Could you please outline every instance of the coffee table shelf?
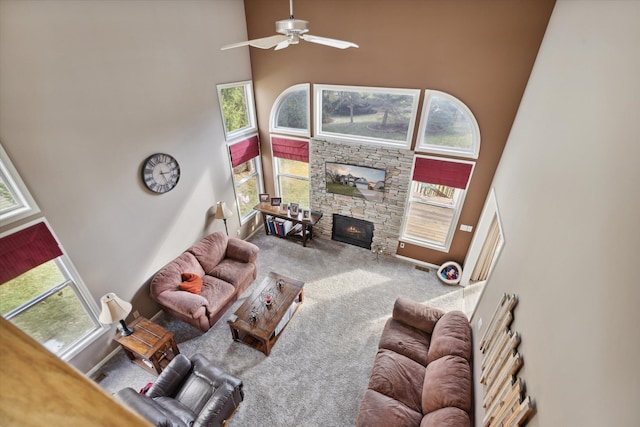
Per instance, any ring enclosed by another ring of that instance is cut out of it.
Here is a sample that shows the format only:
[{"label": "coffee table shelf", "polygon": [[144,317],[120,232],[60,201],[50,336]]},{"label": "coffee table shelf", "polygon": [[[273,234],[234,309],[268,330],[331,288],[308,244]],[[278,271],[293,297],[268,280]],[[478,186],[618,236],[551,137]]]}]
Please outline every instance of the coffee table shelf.
[{"label": "coffee table shelf", "polygon": [[[273,346],[279,338],[282,332],[303,301],[304,297],[304,282],[281,275],[271,271],[228,321],[233,339],[255,348],[268,356]],[[267,294],[271,295],[273,300],[271,305],[267,306],[265,299]],[[278,288],[277,281],[282,280],[282,286]],[[253,312],[256,316],[255,320],[250,319]]]}]

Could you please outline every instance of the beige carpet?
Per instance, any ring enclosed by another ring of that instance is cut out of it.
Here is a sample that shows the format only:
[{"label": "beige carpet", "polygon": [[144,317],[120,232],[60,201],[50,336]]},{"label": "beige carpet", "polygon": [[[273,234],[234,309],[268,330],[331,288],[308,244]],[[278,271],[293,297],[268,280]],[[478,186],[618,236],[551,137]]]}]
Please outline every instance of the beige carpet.
[{"label": "beige carpet", "polygon": [[[376,352],[379,335],[386,320],[390,316],[395,299],[401,295],[447,310],[463,310],[462,288],[445,285],[436,278],[435,271],[427,272],[416,269],[412,264],[393,258],[376,255],[364,249],[337,242],[316,238],[304,249],[301,244],[258,232],[250,241],[260,247],[257,284],[271,271],[305,281],[305,300],[280,337],[269,357],[245,345],[232,341],[225,319],[243,302],[242,297],[219,322],[206,333],[161,314],[155,321],[173,332],[181,352],[188,356],[201,352],[220,367],[243,379],[245,399],[231,421],[230,426],[283,426],[354,426],[361,398],[366,388]],[[99,382],[101,386],[112,393],[128,385],[137,389],[154,380],[155,376],[130,363],[121,351],[100,369],[107,376]],[[243,297],[253,292],[253,284]]]}]

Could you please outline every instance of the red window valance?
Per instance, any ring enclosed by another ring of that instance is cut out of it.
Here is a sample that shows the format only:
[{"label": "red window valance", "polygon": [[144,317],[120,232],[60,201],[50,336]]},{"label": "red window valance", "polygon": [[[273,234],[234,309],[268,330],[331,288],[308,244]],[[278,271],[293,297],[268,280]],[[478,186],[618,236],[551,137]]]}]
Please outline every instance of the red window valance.
[{"label": "red window valance", "polygon": [[55,239],[44,222],[41,222],[30,227],[4,237],[0,241],[0,284],[4,283],[46,262],[61,256],[62,252]]},{"label": "red window valance", "polygon": [[309,155],[308,142],[304,141],[279,137],[271,137],[273,156],[280,158],[299,161],[307,163],[309,162]]},{"label": "red window valance", "polygon": [[260,155],[258,139],[257,135],[246,139],[233,144],[229,146],[230,156],[231,156],[232,166],[235,167],[252,159]]},{"label": "red window valance", "polygon": [[418,157],[415,161],[413,180],[425,183],[444,185],[451,187],[462,189],[466,189],[472,169],[473,165],[469,163],[463,163],[451,161],[447,161]]}]

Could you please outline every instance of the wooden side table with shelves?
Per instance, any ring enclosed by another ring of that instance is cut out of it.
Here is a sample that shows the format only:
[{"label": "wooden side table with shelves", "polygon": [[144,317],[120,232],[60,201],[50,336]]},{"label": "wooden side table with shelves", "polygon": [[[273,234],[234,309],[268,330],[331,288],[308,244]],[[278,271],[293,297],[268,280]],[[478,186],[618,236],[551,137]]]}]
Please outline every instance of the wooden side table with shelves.
[{"label": "wooden side table with shelves", "polygon": [[[291,238],[297,238],[301,240],[304,248],[308,239],[313,239],[313,227],[323,216],[322,212],[316,211],[310,211],[310,216],[304,219],[301,211],[297,214],[292,214],[288,211],[281,211],[279,206],[272,206],[265,202],[255,205],[254,210],[259,211],[262,215],[265,232],[267,235],[272,234],[280,237]],[[291,227],[287,232],[280,234],[271,229],[269,225],[270,219],[276,218],[290,223]]]},{"label": "wooden side table with shelves", "polygon": [[128,336],[118,335],[113,339],[121,345],[125,353],[131,361],[155,374],[159,374],[179,352],[173,334],[160,326],[143,317],[139,317],[127,326],[133,328],[133,333]]}]

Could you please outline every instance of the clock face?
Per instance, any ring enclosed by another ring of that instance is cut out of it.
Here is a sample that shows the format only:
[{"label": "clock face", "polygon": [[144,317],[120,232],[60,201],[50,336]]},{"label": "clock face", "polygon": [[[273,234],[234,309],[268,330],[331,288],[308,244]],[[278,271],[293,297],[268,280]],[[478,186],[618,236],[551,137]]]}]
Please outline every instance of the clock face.
[{"label": "clock face", "polygon": [[167,154],[161,153],[157,153],[150,156],[144,161],[142,169],[142,179],[145,185],[152,191],[158,193],[166,193],[175,187],[180,177],[180,168],[175,158]]}]

